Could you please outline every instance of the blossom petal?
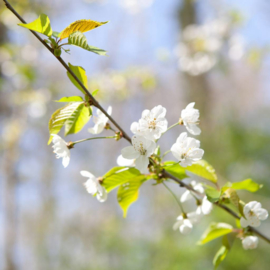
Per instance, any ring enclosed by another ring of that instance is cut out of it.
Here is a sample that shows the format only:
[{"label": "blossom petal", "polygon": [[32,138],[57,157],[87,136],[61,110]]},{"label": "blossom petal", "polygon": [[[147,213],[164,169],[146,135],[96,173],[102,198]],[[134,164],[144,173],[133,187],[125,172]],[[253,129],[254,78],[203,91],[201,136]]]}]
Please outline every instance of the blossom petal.
[{"label": "blossom petal", "polygon": [[135,163],[135,167],[142,173],[146,173],[144,174],[148,173],[148,168],[149,160],[147,156],[141,155],[136,159]]},{"label": "blossom petal", "polygon": [[133,146],[130,146],[123,148],[121,152],[122,156],[127,159],[135,159],[139,157],[140,155],[140,153],[139,152],[135,150]]},{"label": "blossom petal", "polygon": [[186,127],[189,133],[191,133],[193,135],[200,135],[201,131],[201,129],[195,124],[187,124]]},{"label": "blossom petal", "polygon": [[184,218],[183,223],[180,227],[179,229],[182,234],[189,234],[192,230],[193,226],[189,219],[185,219]]},{"label": "blossom petal", "polygon": [[261,209],[255,211],[255,212],[257,216],[260,220],[266,220],[268,217],[268,211],[265,209],[261,208]]},{"label": "blossom petal", "polygon": [[83,170],[79,172],[81,173],[80,174],[84,177],[91,178],[95,178],[95,176],[89,172],[84,170]]},{"label": "blossom petal", "polygon": [[241,216],[240,223],[243,228],[244,228],[248,226],[249,226],[249,221],[242,217]]}]

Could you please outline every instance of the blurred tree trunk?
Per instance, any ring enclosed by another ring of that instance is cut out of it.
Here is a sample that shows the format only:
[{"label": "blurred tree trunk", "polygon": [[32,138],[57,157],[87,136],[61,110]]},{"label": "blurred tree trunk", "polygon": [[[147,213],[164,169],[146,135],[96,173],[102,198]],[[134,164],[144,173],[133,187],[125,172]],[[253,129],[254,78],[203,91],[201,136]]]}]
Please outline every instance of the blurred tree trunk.
[{"label": "blurred tree trunk", "polygon": [[17,143],[13,142],[11,146],[6,149],[4,157],[4,163],[3,161],[4,167],[5,176],[4,201],[4,224],[5,246],[5,252],[4,250],[5,258],[5,262],[6,270],[15,270],[16,268],[14,260],[15,255],[14,252],[16,240],[17,223],[16,219],[17,213],[16,208],[16,186],[18,181],[15,169],[17,157]]},{"label": "blurred tree trunk", "polygon": [[[195,101],[196,103],[196,107],[200,109],[200,111],[204,118],[208,117],[209,112],[209,108],[210,98],[211,95],[209,85],[207,81],[207,75],[203,74],[198,76],[192,76],[186,73],[182,73],[184,80],[184,89],[186,89],[186,93],[188,102]],[[196,24],[198,21],[198,17],[195,0],[183,0],[179,10],[179,20],[181,27],[181,33],[189,24]]]}]

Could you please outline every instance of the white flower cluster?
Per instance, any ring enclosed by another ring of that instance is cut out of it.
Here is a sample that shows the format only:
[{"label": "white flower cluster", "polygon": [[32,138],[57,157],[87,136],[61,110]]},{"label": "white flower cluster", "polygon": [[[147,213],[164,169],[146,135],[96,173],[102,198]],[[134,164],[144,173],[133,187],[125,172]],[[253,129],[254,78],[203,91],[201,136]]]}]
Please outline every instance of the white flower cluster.
[{"label": "white flower cluster", "polygon": [[[268,212],[266,209],[262,208],[261,203],[260,203],[256,201],[251,201],[244,206],[243,212],[245,217],[241,217],[240,222],[242,227],[246,229],[247,226],[256,227],[260,226],[261,222],[262,221],[267,219],[268,217]],[[242,239],[242,245],[244,249],[254,249],[257,247],[258,243],[258,237],[254,236],[247,236]]]},{"label": "white flower cluster", "polygon": [[[174,230],[180,229],[179,230],[182,234],[186,234],[190,233],[192,229],[194,224],[198,223],[204,215],[209,215],[212,210],[213,206],[211,202],[208,201],[203,188],[202,184],[198,183],[197,184],[195,180],[190,183],[194,190],[203,195],[204,195],[203,199],[201,200],[201,204],[197,206],[197,208],[195,211],[187,213],[183,215],[183,214],[177,217],[177,220],[173,227]],[[186,190],[182,195],[180,199],[180,203],[184,204],[195,198],[194,197],[189,190]]]},{"label": "white flower cluster", "polygon": [[[122,155],[118,157],[117,162],[119,166],[135,166],[142,173],[148,173],[149,158],[154,152],[157,146],[156,142],[168,128],[168,122],[165,117],[166,115],[166,109],[160,105],[159,105],[150,110],[143,110],[141,119],[137,122],[132,123],[131,130],[134,134],[132,138],[132,145],[122,149]],[[171,152],[183,167],[189,166],[202,158],[204,151],[198,147],[200,147],[200,142],[194,138],[188,137],[186,132],[181,133],[176,142],[171,148]],[[199,120],[199,111],[194,108],[195,103],[190,103],[181,113],[181,117],[179,123],[184,125],[191,134],[196,135],[200,134],[201,130],[198,126]],[[105,190],[91,173],[82,170],[81,174],[89,178],[85,185],[87,190],[90,194],[95,195],[99,201],[104,201],[107,199]],[[59,135],[53,135],[53,147],[57,158],[63,158],[62,162],[64,167],[68,166],[70,159],[70,151],[67,143]],[[98,134],[103,131],[109,119],[99,110],[97,110],[97,116],[94,116],[94,126],[87,130],[93,134]],[[107,111],[110,116],[112,112],[111,105]]]},{"label": "white flower cluster", "polygon": [[[141,118],[138,122],[133,122],[131,126],[131,131],[135,134],[132,138],[132,145],[122,149],[122,156],[118,158],[121,164],[126,164],[125,159],[132,160],[131,165],[135,161],[135,167],[143,173],[148,173],[149,158],[154,152],[156,148],[156,141],[160,138],[163,133],[167,131],[168,123],[165,117],[166,115],[166,109],[160,105],[159,105],[150,110],[143,110]],[[176,142],[171,149],[172,153],[179,162],[184,167],[192,165],[192,163],[201,159],[205,151],[199,148],[201,143],[193,138],[188,137],[186,132],[183,132],[178,138]],[[191,134],[196,135],[200,134],[201,130],[197,127],[199,116],[199,111],[194,108],[195,103],[191,103],[181,112],[181,123],[183,123]]]},{"label": "white flower cluster", "polygon": [[179,58],[178,65],[180,70],[194,76],[202,74],[213,68],[216,64],[223,47],[224,42],[228,39],[228,52],[229,59],[238,60],[244,55],[244,45],[243,38],[239,37],[239,35],[232,35],[229,39],[227,38],[232,27],[230,19],[222,19],[213,20],[201,25],[197,25],[193,24],[186,27],[183,31],[182,38],[175,50],[175,55]]}]

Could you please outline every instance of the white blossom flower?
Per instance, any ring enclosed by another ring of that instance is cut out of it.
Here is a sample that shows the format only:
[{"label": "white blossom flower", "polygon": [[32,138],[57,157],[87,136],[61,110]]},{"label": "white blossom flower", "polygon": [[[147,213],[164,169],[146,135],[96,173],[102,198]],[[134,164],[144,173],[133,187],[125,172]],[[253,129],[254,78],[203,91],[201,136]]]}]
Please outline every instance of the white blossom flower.
[{"label": "white blossom flower", "polygon": [[84,184],[85,187],[88,193],[89,193],[92,195],[96,195],[97,199],[101,202],[105,202],[107,199],[107,193],[105,187],[100,184],[98,180],[94,175],[87,171],[82,171],[80,172],[83,177],[85,177],[89,178]]},{"label": "white blossom flower", "polygon": [[184,133],[181,133],[176,142],[171,148],[171,151],[175,158],[180,161],[180,165],[183,167],[186,167],[191,165],[195,162],[200,160],[205,152],[203,150],[199,148],[200,146],[200,142],[194,138],[188,137],[186,132],[182,132]]},{"label": "white blossom flower", "polygon": [[253,249],[257,248],[258,244],[258,237],[254,236],[249,236],[245,237],[242,241],[242,245],[245,250],[252,249]]},{"label": "white blossom flower", "polygon": [[256,201],[251,201],[244,206],[243,212],[245,216],[245,218],[243,217],[241,217],[240,222],[242,227],[253,226],[251,227],[256,227],[260,226],[261,222],[261,220],[263,220],[267,219],[268,215],[268,211],[267,210],[262,208],[260,203]]},{"label": "white blossom flower", "polygon": [[207,215],[210,214],[213,208],[213,204],[209,201],[208,200],[206,196],[202,199],[201,205],[199,205],[196,211],[198,215],[203,214],[203,215]]},{"label": "white blossom flower", "polygon": [[143,173],[147,173],[147,168],[149,163],[149,159],[148,159],[154,152],[156,147],[156,143],[143,137],[138,135],[134,135],[132,138],[132,146],[125,147],[121,152],[122,152],[122,156],[127,159],[135,159],[135,167]]},{"label": "white blossom flower", "polygon": [[53,141],[53,146],[52,146],[54,150],[53,152],[56,154],[56,158],[62,158],[62,163],[65,168],[69,165],[70,159],[70,151],[68,147],[67,148],[67,143],[59,136],[55,134],[50,134],[53,136],[52,143]]},{"label": "white blossom flower", "polygon": [[117,159],[117,164],[120,166],[134,167],[135,165],[135,159],[127,159],[125,158],[121,155],[119,155]]},{"label": "white blossom flower", "polygon": [[[88,131],[93,134],[98,134],[102,132],[108,121],[108,117],[106,117],[98,108],[97,111],[97,116],[93,116],[93,120],[95,124],[93,128],[89,128]],[[110,106],[109,105],[107,112],[110,116],[112,112],[112,107]]]},{"label": "white blossom flower", "polygon": [[131,126],[131,130],[134,134],[143,136],[148,139],[151,140],[155,140],[160,138],[161,134],[165,132],[167,129],[168,123],[165,117],[166,113],[166,109],[160,105],[159,105],[150,110],[145,110],[142,112],[142,116],[139,122],[133,122]]},{"label": "white blossom flower", "polygon": [[193,224],[199,223],[201,216],[199,215],[195,212],[191,212],[186,214],[187,216],[187,218],[184,218],[182,215],[178,216],[177,221],[173,226],[174,231],[175,230],[179,229],[182,234],[189,234],[191,231],[193,227]]},{"label": "white blossom flower", "polygon": [[[196,213],[199,215],[209,215],[213,208],[213,204],[209,201],[208,200],[206,196],[204,196],[202,200],[200,205],[197,208]],[[191,193],[190,190],[186,190],[182,195],[179,202],[184,203],[190,200],[190,199],[194,199],[194,198]],[[196,183],[196,181],[191,181],[191,185],[193,188],[195,190],[201,194],[204,195],[204,189],[201,183]]]},{"label": "white blossom flower", "polygon": [[[191,181],[191,183],[190,183],[193,189],[202,194],[204,194],[204,189],[201,183],[197,183],[196,181]],[[191,193],[190,190],[186,190],[182,195],[180,199],[180,202],[183,203],[189,200],[194,198]]]},{"label": "white blossom flower", "polygon": [[194,109],[195,102],[191,102],[193,103],[188,104],[186,108],[181,112],[181,118],[188,131],[189,132],[193,135],[199,135],[201,132],[200,128],[198,127],[199,119],[200,114],[198,109]]}]

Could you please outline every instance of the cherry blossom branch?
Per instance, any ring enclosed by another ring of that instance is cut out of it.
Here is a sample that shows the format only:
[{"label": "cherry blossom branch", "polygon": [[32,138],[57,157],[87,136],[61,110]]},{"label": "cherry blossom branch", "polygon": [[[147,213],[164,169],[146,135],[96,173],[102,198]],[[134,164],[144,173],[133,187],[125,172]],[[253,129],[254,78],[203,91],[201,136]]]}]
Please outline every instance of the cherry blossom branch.
[{"label": "cherry blossom branch", "polygon": [[[202,196],[203,195],[192,188],[192,187],[186,184],[182,181],[176,177],[167,172],[168,171],[163,170],[163,176],[167,178],[169,178],[180,184],[181,187],[184,187],[189,190],[195,193],[200,196]],[[217,202],[213,204],[224,210],[232,216],[237,219],[240,220],[240,217],[232,210],[226,206]],[[258,236],[263,239],[267,242],[270,243],[270,239],[266,236],[264,235],[256,229],[252,227],[248,226],[248,230],[252,232]]]},{"label": "cherry blossom branch", "polygon": [[[102,113],[106,115],[109,119],[122,134],[122,138],[123,136],[127,141],[131,142],[130,138],[127,134],[121,127],[107,112],[98,102],[92,95],[79,79],[74,73],[60,56],[55,56],[54,51],[37,33],[31,30],[30,30],[35,37],[53,54],[64,67],[72,76],[81,87],[86,95],[89,97],[93,105],[99,109]],[[9,3],[7,0],[3,0],[6,6],[21,22],[26,24],[27,23],[14,9]]]},{"label": "cherry blossom branch", "polygon": [[[99,109],[114,125],[121,133],[122,137],[126,139],[127,141],[131,143],[131,138],[127,134],[121,127],[107,112],[98,102],[92,95],[79,79],[74,73],[60,56],[56,56],[53,49],[34,31],[30,30],[35,37],[53,54],[64,67],[81,87],[86,95],[89,97],[93,105]],[[190,186],[186,184],[176,177],[167,172],[168,171],[163,170],[162,174],[164,178],[169,178],[176,182],[182,187],[184,187],[189,190],[196,194],[201,196],[202,194],[199,193]],[[27,23],[14,9],[7,0],[3,0],[6,6],[22,23]],[[240,217],[233,211],[227,207],[221,204],[215,203],[216,205],[224,210],[234,217],[240,220]],[[262,234],[258,231],[252,227],[248,227],[248,229],[269,243],[270,243],[270,239]],[[180,123],[170,126],[169,129],[179,124]],[[96,137],[96,139],[98,138],[100,137]]]}]

